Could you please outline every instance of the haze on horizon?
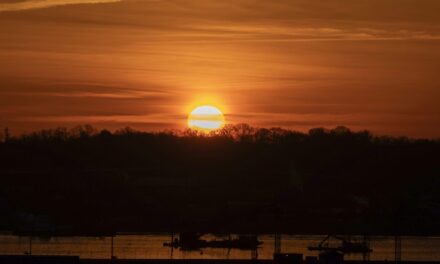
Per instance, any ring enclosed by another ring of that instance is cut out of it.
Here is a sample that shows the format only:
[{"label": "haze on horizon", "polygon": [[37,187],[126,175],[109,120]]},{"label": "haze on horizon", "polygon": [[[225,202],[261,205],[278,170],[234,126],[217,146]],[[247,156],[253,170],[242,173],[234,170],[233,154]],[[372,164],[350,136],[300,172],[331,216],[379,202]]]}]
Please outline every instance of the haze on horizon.
[{"label": "haze on horizon", "polygon": [[10,127],[14,133],[59,126],[71,126],[88,123],[98,127],[112,129],[127,126],[144,130],[155,130],[185,127],[189,106],[199,101],[213,102],[221,107],[229,123],[248,123],[254,126],[270,127],[277,126],[303,131],[315,127],[331,127],[343,125],[355,130],[368,129],[377,134],[403,135],[415,137],[440,137],[440,0],[338,0],[326,1],[294,0],[62,0],[7,0],[0,3],[0,127]]}]

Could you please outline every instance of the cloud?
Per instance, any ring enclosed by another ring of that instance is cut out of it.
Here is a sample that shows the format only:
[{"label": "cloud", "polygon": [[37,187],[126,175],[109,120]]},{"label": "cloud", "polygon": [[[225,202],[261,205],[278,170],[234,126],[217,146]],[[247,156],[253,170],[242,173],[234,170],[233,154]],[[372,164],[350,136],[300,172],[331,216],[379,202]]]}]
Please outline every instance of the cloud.
[{"label": "cloud", "polygon": [[33,9],[46,8],[57,6],[77,4],[89,4],[108,3],[119,2],[122,0],[26,0],[24,1],[17,1],[6,3],[0,4],[0,12],[11,11],[16,11]]},{"label": "cloud", "polygon": [[335,41],[339,40],[356,41],[379,40],[436,40],[440,39],[440,34],[430,33],[419,30],[403,30],[367,28],[354,28],[306,27],[301,27],[281,24],[276,24],[268,26],[260,25],[239,25],[235,24],[229,25],[197,25],[189,26],[189,29],[202,32],[198,35],[202,37],[207,35],[214,36],[213,41],[225,40],[248,41]]},{"label": "cloud", "polygon": [[[329,1],[309,0],[180,0],[164,1],[142,0],[0,0],[0,11],[19,10],[67,5],[63,8],[47,8],[36,11],[3,12],[0,16],[0,124],[19,130],[38,129],[56,124],[98,123],[103,127],[117,127],[134,124],[139,128],[166,127],[185,127],[185,117],[170,119],[169,115],[186,113],[187,106],[206,97],[218,98],[227,113],[227,121],[244,122],[259,126],[284,126],[306,131],[309,127],[344,125],[372,129],[376,132],[417,136],[439,136],[440,123],[438,63],[440,59],[438,44],[440,32],[439,0],[400,0],[397,7],[394,0],[333,0]],[[88,5],[83,3],[102,3],[117,2],[116,4]]]}]

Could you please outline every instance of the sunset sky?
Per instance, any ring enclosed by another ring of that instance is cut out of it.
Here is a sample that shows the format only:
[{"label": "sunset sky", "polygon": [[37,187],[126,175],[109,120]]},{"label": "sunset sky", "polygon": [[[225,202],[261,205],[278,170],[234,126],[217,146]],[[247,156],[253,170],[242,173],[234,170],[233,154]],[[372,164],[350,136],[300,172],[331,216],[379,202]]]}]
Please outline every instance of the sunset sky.
[{"label": "sunset sky", "polygon": [[293,0],[28,0],[0,0],[0,126],[10,128],[13,133],[29,132],[38,129],[89,123],[99,128],[115,129],[127,126],[143,130],[181,129],[186,127],[187,115],[193,107],[202,104],[214,104],[224,112],[228,123],[246,123],[260,127],[282,127],[305,131],[314,127],[332,127],[344,125],[355,130],[368,129],[378,134],[403,135],[414,137],[440,137],[440,0],[333,0],[329,1]]}]

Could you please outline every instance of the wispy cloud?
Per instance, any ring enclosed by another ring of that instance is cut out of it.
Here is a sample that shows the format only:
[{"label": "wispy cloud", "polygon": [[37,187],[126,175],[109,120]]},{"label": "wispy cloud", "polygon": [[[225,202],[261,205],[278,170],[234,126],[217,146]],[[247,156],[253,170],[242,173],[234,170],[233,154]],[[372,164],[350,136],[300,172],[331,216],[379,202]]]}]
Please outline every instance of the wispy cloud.
[{"label": "wispy cloud", "polygon": [[268,26],[260,25],[234,25],[194,25],[188,28],[200,33],[198,35],[195,33],[189,36],[196,36],[201,37],[205,36],[216,37],[212,40],[217,41],[224,39],[228,40],[247,41],[325,41],[346,40],[350,41],[357,40],[363,41],[368,40],[411,40],[413,39],[436,40],[440,39],[440,35],[419,30],[391,29],[361,28],[344,28],[322,27],[303,27],[284,25],[272,25]]},{"label": "wispy cloud", "polygon": [[106,3],[119,2],[122,0],[27,0],[23,1],[6,3],[0,3],[0,12],[11,11],[18,11],[23,10],[43,8],[47,8],[57,6],[77,4],[91,4]]},{"label": "wispy cloud", "polygon": [[258,126],[282,126],[306,131],[309,127],[344,125],[370,129],[377,133],[405,134],[413,136],[436,137],[440,134],[440,119],[440,79],[438,72],[440,31],[439,0],[411,0],[399,1],[398,8],[393,0],[326,1],[312,0],[161,0],[0,0],[0,42],[0,125],[23,131],[57,125],[71,125],[85,123],[98,124],[102,127],[113,128],[127,125],[144,129],[185,126],[188,107],[207,98],[216,98],[226,114],[228,123],[243,122]]},{"label": "wispy cloud", "polygon": [[111,114],[101,115],[71,115],[55,116],[57,115],[49,116],[31,116],[22,118],[21,121],[43,122],[54,123],[88,123],[92,124],[112,122],[117,123],[146,124],[150,123],[157,124],[169,124],[176,128],[181,122],[182,124],[186,120],[185,116],[172,114],[158,113],[160,114],[130,115],[115,115]]}]

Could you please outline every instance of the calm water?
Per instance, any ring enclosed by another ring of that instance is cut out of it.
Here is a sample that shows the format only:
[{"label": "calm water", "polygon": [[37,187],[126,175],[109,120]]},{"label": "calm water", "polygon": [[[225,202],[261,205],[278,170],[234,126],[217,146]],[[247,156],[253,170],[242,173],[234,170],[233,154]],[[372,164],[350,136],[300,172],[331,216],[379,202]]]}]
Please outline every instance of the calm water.
[{"label": "calm water", "polygon": [[[204,249],[200,251],[183,251],[176,249],[172,250],[168,247],[164,247],[162,243],[170,241],[170,235],[164,234],[150,234],[146,235],[119,235],[114,238],[114,255],[122,259],[152,258],[161,259],[178,258],[183,259],[200,258],[223,259],[249,259],[252,251],[233,249]],[[41,255],[77,255],[83,258],[110,258],[111,241],[110,237],[54,237],[49,239],[32,238],[32,254]],[[440,261],[440,237],[402,237],[402,260],[415,260]],[[326,236],[316,236],[282,235],[282,252],[302,253],[308,256],[316,255],[316,252],[308,251],[307,246],[316,245]],[[394,237],[372,237],[370,244],[374,252],[370,255],[370,260],[394,260]],[[29,237],[21,237],[9,235],[0,235],[0,254],[23,254],[30,249]],[[274,235],[260,235],[259,239],[264,242],[258,250],[258,259],[271,259],[274,249]],[[346,255],[346,259],[362,259],[361,255]],[[212,235],[206,235],[202,238],[211,240],[217,238]]]}]

